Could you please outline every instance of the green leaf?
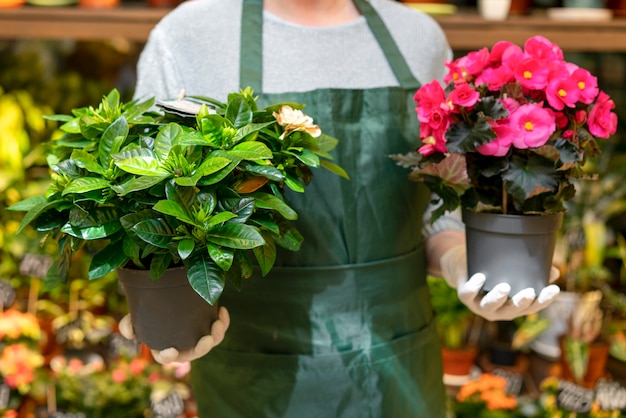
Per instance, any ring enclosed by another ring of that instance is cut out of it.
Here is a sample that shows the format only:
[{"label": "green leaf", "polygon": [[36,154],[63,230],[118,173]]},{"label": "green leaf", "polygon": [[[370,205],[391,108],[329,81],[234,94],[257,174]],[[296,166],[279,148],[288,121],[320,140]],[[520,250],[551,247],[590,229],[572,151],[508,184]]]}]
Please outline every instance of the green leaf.
[{"label": "green leaf", "polygon": [[208,253],[208,251],[196,250],[189,258],[185,264],[187,269],[187,275],[192,288],[205,300],[211,305],[215,305],[223,291],[225,283],[225,274],[223,270],[217,266]]},{"label": "green leaf", "polygon": [[160,200],[154,205],[153,210],[164,214],[173,216],[180,220],[189,224],[193,224],[194,221],[189,213],[178,202],[169,200]]},{"label": "green leaf", "polygon": [[282,200],[275,196],[267,193],[257,192],[250,195],[251,197],[255,199],[255,204],[257,208],[264,209],[269,209],[274,210],[278,212],[284,217],[289,220],[294,220],[298,219],[298,213],[294,210]]},{"label": "green leaf", "polygon": [[276,222],[280,229],[280,235],[274,237],[275,244],[290,251],[299,251],[300,248],[303,241],[303,237],[299,231],[292,225],[290,223],[283,220],[280,220]]},{"label": "green leaf", "polygon": [[154,152],[145,148],[136,148],[132,149],[128,149],[112,156],[116,166],[125,171],[132,174],[144,176],[162,177],[172,174],[161,167],[159,160]]},{"label": "green leaf", "polygon": [[115,242],[110,244],[102,250],[95,254],[93,257],[88,270],[88,276],[89,280],[100,278],[112,272],[125,265],[130,260],[123,251],[120,251],[120,242]]},{"label": "green leaf", "polygon": [[275,167],[270,165],[264,165],[248,164],[245,168],[246,171],[257,175],[265,177],[273,181],[279,182],[284,181],[285,177],[283,173]]},{"label": "green leaf", "polygon": [[82,177],[84,178],[79,178],[72,181],[66,186],[61,195],[65,195],[73,193],[85,193],[91,191],[104,189],[109,187],[110,183],[106,179],[93,177]]},{"label": "green leaf", "polygon": [[542,193],[558,190],[559,181],[558,174],[559,173],[555,172],[553,163],[549,160],[537,155],[530,155],[527,160],[514,156],[511,160],[509,169],[501,176],[506,182],[506,189],[518,202],[523,202],[529,198]]},{"label": "green leaf", "polygon": [[182,136],[183,132],[181,126],[175,123],[169,123],[169,124],[161,128],[155,139],[154,144],[154,151],[157,158],[161,161],[165,161],[168,157],[169,153],[177,139]]},{"label": "green leaf", "polygon": [[209,229],[221,224],[222,224],[232,219],[237,217],[237,215],[231,212],[226,211],[224,212],[220,212],[211,217],[207,225],[207,229]]},{"label": "green leaf", "polygon": [[215,244],[230,248],[239,249],[250,249],[265,244],[265,241],[260,233],[255,227],[244,224],[231,223],[229,224],[219,225],[210,230],[207,234],[207,240]]},{"label": "green leaf", "polygon": [[83,227],[79,227],[73,226],[69,223],[67,223],[61,228],[61,232],[65,233],[74,237],[86,240],[95,240],[105,238],[112,235],[121,229],[122,227],[119,221],[111,221],[100,225]]},{"label": "green leaf", "polygon": [[211,154],[203,161],[199,167],[195,170],[194,177],[203,177],[217,172],[223,168],[231,164],[231,160],[227,158],[218,156],[211,156],[215,154]]},{"label": "green leaf", "polygon": [[135,225],[132,228],[139,238],[155,247],[167,249],[169,244],[176,235],[167,222],[161,218],[149,219],[141,221]]},{"label": "green leaf", "polygon": [[234,250],[227,248],[221,247],[208,243],[207,246],[208,252],[211,258],[222,270],[227,271],[231,268],[233,262],[234,254]]},{"label": "green leaf", "polygon": [[229,101],[226,111],[225,117],[232,122],[235,128],[239,128],[252,123],[253,115],[252,110],[246,101],[242,98],[239,97]]},{"label": "green leaf", "polygon": [[142,176],[138,177],[134,177],[123,183],[118,185],[112,185],[111,189],[115,191],[118,195],[123,196],[135,191],[147,190],[169,177],[169,175],[164,176],[146,177]]},{"label": "green leaf", "polygon": [[182,260],[186,260],[193,252],[195,248],[195,242],[191,239],[184,239],[179,241],[177,249],[178,253]]},{"label": "green leaf", "polygon": [[464,154],[468,152],[475,152],[477,147],[491,141],[497,137],[495,133],[486,119],[484,114],[479,114],[475,122],[473,127],[463,122],[452,124],[446,133],[446,137],[447,141],[446,145],[450,153],[457,153]]},{"label": "green leaf", "polygon": [[107,169],[103,168],[94,156],[80,149],[77,149],[72,151],[71,158],[75,162],[78,167],[83,168],[92,173],[104,175]]},{"label": "green leaf", "polygon": [[129,130],[128,124],[125,117],[121,116],[115,121],[103,132],[102,137],[99,142],[98,154],[101,166],[106,169],[110,166],[111,156],[120,150],[128,134]]},{"label": "green leaf", "polygon": [[299,152],[289,152],[289,153],[308,166],[316,168],[320,166],[320,160],[318,156],[310,150],[304,148]]},{"label": "green leaf", "polygon": [[253,252],[261,270],[262,276],[266,276],[271,270],[275,262],[276,258],[276,247],[275,243],[273,239],[269,238],[269,234],[264,236],[266,244],[262,246],[254,248]]},{"label": "green leaf", "polygon": [[47,201],[46,197],[41,195],[37,195],[39,196],[34,196],[26,198],[8,207],[7,206],[7,210],[16,211],[28,211],[37,206],[46,203]]},{"label": "green leaf", "polygon": [[268,122],[262,123],[252,123],[248,125],[243,126],[238,129],[236,134],[234,138],[235,142],[239,142],[240,141],[249,135],[256,133],[262,130],[271,125],[276,124],[276,120]]},{"label": "green leaf", "polygon": [[151,280],[156,280],[160,278],[163,274],[170,266],[172,261],[172,257],[171,253],[167,252],[165,253],[160,253],[154,254],[150,264],[150,276]]},{"label": "green leaf", "polygon": [[346,171],[343,168],[336,164],[330,161],[326,160],[320,160],[320,166],[337,175],[349,180],[350,178]]},{"label": "green leaf", "polygon": [[299,178],[293,176],[287,173],[286,174],[285,183],[287,187],[288,187],[292,190],[299,193],[304,193],[305,189],[304,185]]},{"label": "green leaf", "polygon": [[249,160],[253,161],[256,160],[271,159],[273,156],[272,152],[265,144],[258,142],[243,142],[238,144],[231,149],[227,151],[227,154],[241,160]]}]

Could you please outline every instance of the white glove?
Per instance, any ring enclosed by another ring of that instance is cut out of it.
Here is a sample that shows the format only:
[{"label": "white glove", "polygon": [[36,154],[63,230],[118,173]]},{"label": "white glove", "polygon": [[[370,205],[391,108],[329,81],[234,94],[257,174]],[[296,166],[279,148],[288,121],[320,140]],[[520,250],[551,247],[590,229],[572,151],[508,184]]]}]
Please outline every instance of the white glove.
[{"label": "white glove", "polygon": [[[450,286],[457,289],[457,293],[461,301],[474,313],[481,316],[490,321],[499,321],[510,320],[537,312],[546,307],[559,295],[560,289],[557,285],[551,284],[543,288],[537,297],[534,289],[530,288],[524,289],[509,297],[512,287],[507,283],[499,283],[489,292],[481,296],[481,290],[486,280],[484,273],[477,273],[468,279],[466,250],[464,245],[458,245],[446,251],[440,261],[442,276]],[[553,266],[550,275],[550,282],[554,282],[559,276],[559,270]]]},{"label": "white glove", "polygon": [[[162,350],[151,350],[152,355],[157,362],[163,364],[188,362],[204,356],[216,346],[221,343],[228,328],[230,323],[229,313],[224,306],[219,308],[218,319],[211,325],[211,334],[203,337],[198,341],[195,347],[187,350],[180,351],[173,347]],[[119,322],[119,329],[121,334],[128,339],[132,339],[135,337],[130,314],[126,314]]]}]

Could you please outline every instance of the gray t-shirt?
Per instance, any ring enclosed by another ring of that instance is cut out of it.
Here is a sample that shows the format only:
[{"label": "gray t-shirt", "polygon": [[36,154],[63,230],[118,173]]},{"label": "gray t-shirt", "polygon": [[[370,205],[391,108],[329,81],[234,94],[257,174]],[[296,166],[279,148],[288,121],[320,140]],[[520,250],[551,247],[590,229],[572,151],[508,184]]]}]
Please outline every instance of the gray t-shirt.
[{"label": "gray t-shirt", "polygon": [[[166,99],[177,98],[182,88],[187,95],[202,95],[225,101],[227,94],[243,87],[239,85],[239,60],[242,0],[188,0],[162,19],[152,31],[138,62],[135,97]],[[263,42],[263,91],[269,93],[306,91],[322,88],[373,88],[399,85],[367,23],[363,16],[348,23],[326,27],[303,26],[282,20],[274,15],[264,11]],[[416,78],[423,84],[442,78],[446,71],[444,63],[453,56],[441,27],[430,16],[392,0],[369,0],[388,28]],[[445,216],[430,226],[428,211],[425,216],[424,235],[429,236],[442,230],[464,228],[458,216]]]},{"label": "gray t-shirt", "polygon": [[[239,81],[239,58],[242,0],[190,0],[183,3],[159,22],[153,30],[138,62],[138,79],[135,96],[145,98],[153,96],[161,99],[176,98],[182,88],[189,95],[203,95],[225,100],[227,93],[240,90]],[[393,86],[399,85],[363,16],[346,24],[324,27],[303,26],[284,21],[265,11],[263,33],[263,91],[269,93],[312,90],[319,88],[365,88]],[[417,79],[422,83],[442,78],[445,72],[444,62],[452,55],[443,31],[431,17],[393,0],[369,0],[387,26]]]}]

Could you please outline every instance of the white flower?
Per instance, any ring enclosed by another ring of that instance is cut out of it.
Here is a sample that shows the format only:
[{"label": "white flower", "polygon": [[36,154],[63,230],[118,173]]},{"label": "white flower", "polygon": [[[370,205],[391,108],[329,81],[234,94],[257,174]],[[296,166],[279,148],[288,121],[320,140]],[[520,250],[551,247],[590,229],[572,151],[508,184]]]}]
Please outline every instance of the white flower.
[{"label": "white flower", "polygon": [[286,105],[284,105],[280,108],[279,113],[274,112],[273,115],[277,120],[278,124],[284,127],[284,131],[280,137],[281,140],[290,133],[296,131],[303,131],[309,133],[311,136],[316,137],[320,136],[321,130],[318,125],[314,124],[312,118],[304,114],[302,111],[294,109]]}]

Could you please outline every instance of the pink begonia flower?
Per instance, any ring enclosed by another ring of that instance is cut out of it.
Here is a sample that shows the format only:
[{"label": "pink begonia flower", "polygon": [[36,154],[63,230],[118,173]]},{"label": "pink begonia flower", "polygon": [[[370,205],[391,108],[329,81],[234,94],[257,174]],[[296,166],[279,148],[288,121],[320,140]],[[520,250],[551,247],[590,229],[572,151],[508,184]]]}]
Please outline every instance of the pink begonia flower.
[{"label": "pink begonia flower", "polygon": [[588,70],[582,68],[578,68],[572,72],[571,77],[575,80],[580,91],[579,101],[583,103],[588,104],[592,103],[598,95],[599,91],[597,80]]},{"label": "pink begonia flower", "polygon": [[520,107],[520,103],[516,100],[509,97],[500,100],[504,107],[509,113],[509,116]]},{"label": "pink begonia flower", "polygon": [[448,72],[444,76],[443,81],[447,84],[460,82],[465,81],[467,77],[467,73],[462,69],[458,65],[456,61],[449,61],[444,64],[448,68]]},{"label": "pink begonia flower", "polygon": [[563,132],[562,136],[564,139],[571,140],[574,136],[574,131],[570,130],[567,130]]},{"label": "pink begonia flower", "polygon": [[435,110],[441,109],[442,104],[444,104],[446,99],[446,94],[440,83],[436,80],[435,80],[427,84],[422,85],[416,92],[414,96],[414,99],[417,104],[416,110],[419,122],[429,122],[431,117],[431,113]]},{"label": "pink begonia flower", "polygon": [[457,65],[461,68],[465,70],[471,76],[475,76],[481,73],[488,63],[490,54],[488,48],[484,47],[476,51],[471,52],[457,60]]},{"label": "pink begonia flower", "polygon": [[562,112],[554,112],[555,119],[556,125],[558,129],[564,129],[569,123],[569,119],[567,115],[566,115]]},{"label": "pink begonia flower", "polygon": [[515,71],[515,78],[523,87],[534,90],[543,90],[546,86],[548,82],[549,67],[537,59],[531,58],[526,58],[520,62]]},{"label": "pink begonia flower", "polygon": [[146,367],[148,362],[144,359],[140,358],[135,358],[130,362],[129,366],[129,369],[132,375],[137,375],[141,374]]},{"label": "pink begonia flower", "polygon": [[476,77],[475,82],[476,85],[486,85],[490,91],[497,91],[506,84],[515,80],[514,73],[508,67],[501,65],[503,66],[486,68],[480,75]]},{"label": "pink begonia flower", "polygon": [[587,124],[592,135],[602,138],[608,138],[616,132],[617,126],[617,115],[610,111],[615,108],[615,102],[604,92],[600,91],[596,102],[593,106],[589,114]]},{"label": "pink begonia flower", "polygon": [[[455,84],[454,89],[450,93],[448,97],[448,102],[451,102],[455,106],[469,108],[475,105],[478,101],[480,97],[479,92],[472,88],[470,84],[465,82],[461,83]],[[454,108],[451,109],[454,111]]]},{"label": "pink begonia flower", "polygon": [[440,153],[444,153],[448,151],[447,149],[445,137],[441,134],[438,134],[421,139],[423,144],[418,150],[418,152],[423,155],[426,156],[439,152]]},{"label": "pink begonia flower", "polygon": [[587,112],[584,110],[579,110],[575,112],[574,117],[574,121],[577,123],[581,124],[587,121]]},{"label": "pink begonia flower", "polygon": [[526,41],[524,45],[524,52],[529,55],[539,60],[548,61],[561,61],[564,59],[564,55],[560,47],[542,36],[533,36]]},{"label": "pink begonia flower", "polygon": [[511,54],[516,53],[520,53],[523,51],[519,46],[508,41],[499,41],[492,47],[489,58],[489,63],[492,65],[499,66],[502,62],[504,57]]},{"label": "pink begonia flower", "polygon": [[562,110],[566,107],[573,108],[575,107],[580,95],[580,90],[577,81],[569,76],[565,78],[558,78],[550,80],[545,92],[548,103],[556,110]]},{"label": "pink begonia flower", "polygon": [[544,108],[539,104],[526,104],[519,107],[510,117],[509,126],[516,131],[513,141],[513,146],[519,149],[534,148],[544,145],[555,131],[556,127],[554,113]]},{"label": "pink begonia flower", "polygon": [[491,124],[493,129],[496,134],[496,138],[488,143],[479,146],[475,149],[482,155],[489,156],[501,157],[507,154],[512,144],[514,136],[516,135],[516,131],[507,125],[498,124],[494,122]]}]

